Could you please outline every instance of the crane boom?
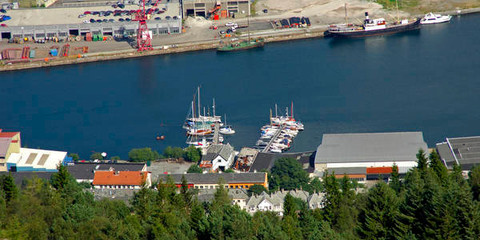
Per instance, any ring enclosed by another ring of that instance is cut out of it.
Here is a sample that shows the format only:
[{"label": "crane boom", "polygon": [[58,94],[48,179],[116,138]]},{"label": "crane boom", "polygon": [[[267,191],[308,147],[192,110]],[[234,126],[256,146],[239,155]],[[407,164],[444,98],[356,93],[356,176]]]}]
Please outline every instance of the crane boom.
[{"label": "crane boom", "polygon": [[[151,50],[153,50],[152,44],[151,43],[152,37],[147,25],[148,17],[148,15],[146,10],[146,6],[145,0],[141,0],[139,8],[136,12],[134,16],[133,21],[137,21],[139,22],[139,26],[137,32],[137,51],[140,52]],[[160,0],[156,0],[155,4],[152,6],[155,7],[162,1]]]}]

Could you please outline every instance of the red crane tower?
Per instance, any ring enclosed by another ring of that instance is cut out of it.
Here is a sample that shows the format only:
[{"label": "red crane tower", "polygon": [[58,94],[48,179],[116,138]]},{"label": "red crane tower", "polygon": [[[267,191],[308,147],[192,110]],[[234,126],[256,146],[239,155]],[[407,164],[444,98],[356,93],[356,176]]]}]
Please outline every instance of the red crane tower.
[{"label": "red crane tower", "polygon": [[[152,37],[149,31],[147,24],[148,19],[148,15],[152,13],[150,10],[147,14],[145,0],[141,0],[139,10],[137,10],[134,16],[133,21],[138,21],[139,23],[139,27],[137,31],[137,51],[140,52],[144,51],[153,50],[153,48],[151,42]],[[159,2],[161,2],[161,0],[156,0],[155,5],[154,3],[153,7],[156,7]]]}]

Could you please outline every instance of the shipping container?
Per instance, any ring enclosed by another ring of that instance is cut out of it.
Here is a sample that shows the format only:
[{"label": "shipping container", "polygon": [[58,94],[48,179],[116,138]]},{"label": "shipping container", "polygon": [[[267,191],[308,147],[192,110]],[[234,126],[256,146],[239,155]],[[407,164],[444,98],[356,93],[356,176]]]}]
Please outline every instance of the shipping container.
[{"label": "shipping container", "polygon": [[35,58],[36,53],[35,50],[31,50],[30,49],[29,58]]}]

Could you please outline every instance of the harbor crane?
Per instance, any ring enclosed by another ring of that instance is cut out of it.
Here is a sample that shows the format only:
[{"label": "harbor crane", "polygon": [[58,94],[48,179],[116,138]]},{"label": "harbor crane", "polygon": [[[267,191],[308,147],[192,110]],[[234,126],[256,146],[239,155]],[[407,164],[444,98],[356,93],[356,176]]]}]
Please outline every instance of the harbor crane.
[{"label": "harbor crane", "polygon": [[155,4],[147,11],[146,8],[146,0],[140,0],[139,10],[136,11],[134,16],[132,20],[134,21],[138,21],[139,22],[139,26],[137,32],[137,51],[140,52],[146,51],[153,50],[152,43],[151,45],[152,36],[151,32],[149,30],[147,24],[147,20],[148,22],[150,15],[155,11],[150,11],[152,10],[162,1],[160,0],[156,0]]}]

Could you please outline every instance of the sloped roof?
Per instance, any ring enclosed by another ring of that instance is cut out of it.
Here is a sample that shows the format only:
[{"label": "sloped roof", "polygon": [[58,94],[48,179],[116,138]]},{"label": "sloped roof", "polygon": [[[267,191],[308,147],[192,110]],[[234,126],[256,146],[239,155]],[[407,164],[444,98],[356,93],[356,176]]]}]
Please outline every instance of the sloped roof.
[{"label": "sloped roof", "polygon": [[138,186],[142,185],[147,179],[148,172],[134,171],[96,171],[94,176],[93,185],[119,185]]},{"label": "sloped roof", "polygon": [[423,138],[423,132],[390,132],[386,133],[364,133],[342,134],[324,134],[322,144],[318,147],[315,159],[315,163],[334,163],[357,162],[386,162],[416,161],[416,155],[421,148],[427,152],[428,148]]},{"label": "sloped roof", "polygon": [[[249,171],[252,172],[266,170],[270,170],[278,159],[286,157],[293,158],[301,163],[305,171],[310,172],[308,173],[314,172],[313,161],[314,156],[314,152],[287,153],[261,153],[261,152],[257,154],[255,159]],[[310,163],[310,159],[312,159],[312,163]]]},{"label": "sloped roof", "polygon": [[439,155],[450,170],[453,166],[458,160],[458,162],[463,170],[469,170],[475,165],[480,164],[480,136],[474,136],[472,137],[446,138],[446,142],[438,143],[436,145]]},{"label": "sloped roof", "polygon": [[92,179],[93,181],[95,171],[107,171],[111,169],[118,171],[139,171],[146,170],[146,163],[74,163],[76,164],[67,166],[68,171],[71,173],[74,178],[79,179]]},{"label": "sloped roof", "polygon": [[207,149],[207,153],[206,155],[202,157],[202,161],[212,161],[218,156],[222,157],[223,159],[228,160],[231,155],[232,155],[234,151],[233,147],[229,144],[223,145],[225,144],[213,144]]},{"label": "sloped roof", "polygon": [[49,181],[51,177],[52,174],[54,174],[54,172],[0,172],[0,176],[3,175],[7,175],[11,174],[14,179],[16,185],[19,187],[21,186],[24,180],[32,179],[33,177],[37,177],[44,180]]},{"label": "sloped roof", "polygon": [[266,177],[266,173],[262,172],[257,173],[205,173],[207,174],[197,173],[177,174],[165,175],[158,177],[165,182],[169,175],[173,179],[175,184],[181,184],[182,175],[184,176],[189,184],[217,184],[222,177],[226,184],[241,183],[263,183]]},{"label": "sloped roof", "polygon": [[0,138],[11,138],[20,133],[21,132],[1,132],[0,130]]},{"label": "sloped roof", "polygon": [[0,157],[3,157],[3,159],[6,155],[9,147],[11,143],[11,139],[9,138],[0,138]]}]

